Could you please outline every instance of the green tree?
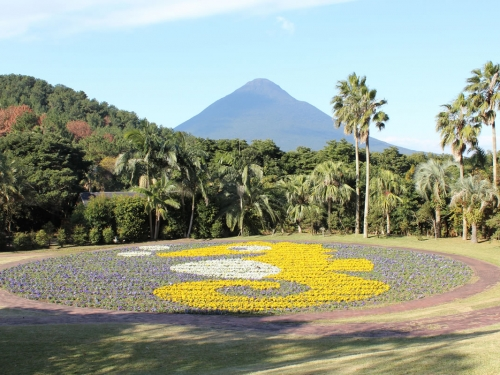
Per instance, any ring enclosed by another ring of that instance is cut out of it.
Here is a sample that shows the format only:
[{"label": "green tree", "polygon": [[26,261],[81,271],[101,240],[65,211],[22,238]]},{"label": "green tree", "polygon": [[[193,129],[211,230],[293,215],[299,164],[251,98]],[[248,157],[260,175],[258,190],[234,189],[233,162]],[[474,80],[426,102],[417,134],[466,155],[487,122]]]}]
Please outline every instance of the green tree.
[{"label": "green tree", "polygon": [[79,149],[74,147],[70,141],[57,135],[45,134],[33,132],[14,132],[0,139],[0,147],[13,163],[18,172],[16,176],[24,181],[23,188],[19,191],[25,199],[21,203],[24,217],[18,217],[17,222],[20,227],[39,227],[49,220],[58,222],[67,217],[73,208],[77,197],[81,189],[80,183],[83,179],[89,164],[83,159],[84,153]]},{"label": "green tree", "polygon": [[185,238],[189,238],[191,234],[195,214],[197,193],[200,193],[204,199],[206,204],[208,204],[208,199],[204,186],[208,179],[207,170],[207,166],[205,160],[207,155],[196,141],[195,137],[187,135],[182,135],[182,139],[179,143],[177,154],[177,164],[180,174],[178,179],[180,187],[182,191],[182,201],[186,195],[191,198],[191,209],[188,227]]},{"label": "green tree", "polygon": [[399,176],[388,170],[379,170],[375,178],[370,181],[371,187],[371,196],[376,206],[380,208],[385,216],[386,220],[386,227],[387,235],[391,235],[391,225],[390,214],[402,200],[401,195],[406,194],[406,188],[403,180]]},{"label": "green tree", "polygon": [[349,201],[354,190],[345,182],[352,174],[349,168],[342,162],[337,162],[327,161],[318,165],[313,171],[311,175],[312,189],[312,198],[322,203],[327,203],[327,222],[328,230],[331,231],[331,219],[332,203],[336,202],[343,206],[348,201]]},{"label": "green tree", "polygon": [[158,238],[161,218],[165,219],[167,212],[167,206],[179,208],[180,204],[171,196],[179,190],[175,183],[167,178],[166,174],[163,174],[159,180],[153,179],[151,185],[146,188],[137,187],[133,189],[146,197],[145,204],[146,212],[151,213],[154,209],[155,215],[154,235],[152,238],[157,241]]},{"label": "green tree", "polygon": [[118,235],[122,240],[137,241],[144,239],[147,235],[147,228],[146,217],[144,214],[144,199],[139,197],[118,197],[114,198],[114,207],[113,211],[116,222]]},{"label": "green tree", "polygon": [[226,197],[230,203],[223,212],[225,213],[227,226],[233,231],[237,227],[239,231],[239,235],[243,235],[245,228],[246,219],[250,216],[255,216],[261,219],[261,222],[264,227],[264,215],[267,214],[273,223],[275,220],[275,213],[270,203],[270,197],[267,190],[268,190],[263,180],[263,172],[262,167],[254,164],[243,167],[241,173],[233,184],[226,185]]},{"label": "green tree", "polygon": [[416,190],[422,197],[431,202],[432,205],[435,212],[435,220],[433,221],[435,236],[436,239],[441,237],[441,210],[445,205],[444,200],[448,195],[453,177],[451,167],[457,165],[449,161],[441,162],[434,160],[436,159],[431,159],[426,162],[419,165],[416,169],[414,177]]},{"label": "green tree", "polygon": [[485,209],[492,203],[499,200],[498,190],[486,179],[482,179],[478,176],[470,176],[466,178],[461,178],[453,184],[452,193],[451,206],[462,206],[465,210],[465,214],[472,227],[471,240],[472,243],[477,243],[477,225],[482,220]]},{"label": "green tree", "polygon": [[11,224],[13,220],[13,206],[16,199],[23,199],[17,188],[16,170],[11,162],[0,152],[0,203],[4,213],[6,228],[8,232],[11,232]]},{"label": "green tree", "polygon": [[287,215],[290,220],[297,225],[298,232],[302,234],[302,222],[306,216],[314,212],[319,213],[319,207],[313,204],[312,205],[311,188],[311,181],[306,175],[291,175],[281,181],[286,193],[287,205]]},{"label": "green tree", "polygon": [[366,183],[363,234],[366,239],[368,235],[369,188],[370,161],[369,144],[370,126],[373,121],[376,127],[380,130],[385,127],[385,122],[389,120],[388,116],[385,112],[380,111],[380,107],[386,104],[387,100],[376,100],[377,91],[369,89],[366,84],[366,77],[359,77],[353,72],[347,80],[338,82],[337,87],[339,94],[332,99],[331,104],[333,104],[334,114],[337,118],[335,122],[336,127],[344,126],[344,132],[347,134],[353,134],[355,139],[356,157],[356,176],[357,214],[356,234],[359,234],[359,196],[359,142],[365,143],[366,161]]},{"label": "green tree", "polygon": [[468,78],[465,90],[471,94],[470,103],[472,110],[476,112],[483,123],[488,126],[491,126],[492,134],[493,170],[493,183],[496,187],[498,183],[497,176],[497,159],[496,136],[495,122],[496,116],[496,110],[500,108],[500,80],[498,79],[500,68],[500,64],[494,64],[489,60],[483,67],[483,69],[476,69],[472,71],[472,77]]},{"label": "green tree", "polygon": [[[437,116],[436,131],[440,133],[441,141],[441,146],[444,151],[445,146],[450,146],[452,153],[459,164],[460,172],[460,177],[464,179],[464,160],[463,155],[467,148],[474,149],[477,147],[479,133],[481,129],[479,124],[471,114],[469,108],[470,106],[464,94],[462,92],[453,103],[444,105],[445,111],[440,112]],[[467,240],[467,221],[465,215],[463,215],[463,222],[462,224],[463,230],[462,240]]]}]

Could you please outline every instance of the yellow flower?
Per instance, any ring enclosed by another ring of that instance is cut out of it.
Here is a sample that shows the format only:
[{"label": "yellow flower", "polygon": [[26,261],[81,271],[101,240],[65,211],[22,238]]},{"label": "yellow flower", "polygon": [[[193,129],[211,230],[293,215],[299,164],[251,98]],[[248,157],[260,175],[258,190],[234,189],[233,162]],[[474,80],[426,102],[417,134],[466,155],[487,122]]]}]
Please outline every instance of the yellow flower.
[{"label": "yellow flower", "polygon": [[[325,249],[319,244],[249,242],[224,245],[205,248],[158,254],[163,257],[191,257],[242,254],[236,250],[230,247],[258,246],[270,247],[270,250],[259,252],[257,256],[243,258],[273,265],[281,269],[280,273],[267,277],[277,281],[233,280],[209,280],[179,283],[154,289],[154,294],[160,298],[186,305],[194,308],[235,312],[263,312],[271,310],[319,306],[334,302],[348,302],[367,299],[385,292],[390,288],[388,284],[378,281],[365,279],[341,273],[337,271],[363,271],[368,272],[373,269],[373,263],[365,259],[334,259],[328,254],[332,249]],[[279,280],[300,283],[310,288],[306,291],[288,296],[253,297],[221,293],[221,288],[234,287],[247,287],[257,290],[268,290],[280,288]]]}]

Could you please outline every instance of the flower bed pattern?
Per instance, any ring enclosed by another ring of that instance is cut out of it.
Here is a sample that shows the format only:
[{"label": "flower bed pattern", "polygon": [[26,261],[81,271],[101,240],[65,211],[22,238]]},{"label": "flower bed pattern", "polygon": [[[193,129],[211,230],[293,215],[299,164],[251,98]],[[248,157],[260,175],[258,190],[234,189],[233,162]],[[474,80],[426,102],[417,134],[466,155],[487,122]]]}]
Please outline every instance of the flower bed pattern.
[{"label": "flower bed pattern", "polygon": [[[116,310],[156,312],[190,312],[205,313],[250,312],[278,314],[302,311],[321,311],[377,305],[411,300],[448,291],[467,282],[472,275],[472,271],[466,264],[441,256],[408,251],[345,245],[329,245],[277,243],[246,243],[209,246],[172,246],[170,250],[152,251],[152,256],[121,257],[116,254],[146,250],[135,248],[84,253],[40,261],[19,266],[0,272],[0,286],[25,298],[83,307],[94,307]],[[244,279],[229,279],[174,271],[183,264],[218,260],[216,259],[244,261],[267,264],[279,271],[260,280]]]}]

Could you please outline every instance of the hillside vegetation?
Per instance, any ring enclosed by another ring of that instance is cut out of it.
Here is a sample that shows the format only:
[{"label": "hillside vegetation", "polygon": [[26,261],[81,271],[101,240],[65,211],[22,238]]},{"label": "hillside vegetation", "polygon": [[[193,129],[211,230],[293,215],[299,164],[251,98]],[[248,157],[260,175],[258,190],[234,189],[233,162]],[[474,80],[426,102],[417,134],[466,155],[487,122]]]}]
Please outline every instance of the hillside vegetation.
[{"label": "hillside vegetation", "polygon": [[[367,138],[358,138],[360,149],[345,140],[328,142],[319,152],[301,146],[293,151],[283,152],[272,140],[255,140],[250,143],[238,139],[216,140],[199,138],[139,119],[135,113],[122,110],[61,85],[53,86],[42,80],[27,76],[11,75],[0,76],[0,242],[3,249],[11,239],[18,249],[46,247],[55,235],[60,243],[97,244],[118,240],[133,241],[187,237],[208,238],[265,233],[309,232],[314,233],[360,233],[360,222],[365,221],[364,233],[377,235],[458,236],[471,231],[472,239],[497,237],[497,192],[486,189],[496,180],[494,156],[480,149],[476,138],[453,143],[461,134],[456,131],[472,124],[478,129],[496,112],[495,101],[485,115],[485,97],[480,84],[485,72],[474,87],[473,76],[466,95],[469,105],[450,105],[437,118],[437,127],[444,144],[451,144],[456,155],[463,155],[466,148],[473,151],[468,158],[462,157],[454,165],[451,156],[419,153],[404,156],[395,148],[368,154],[363,144]],[[359,76],[357,83],[343,94],[339,80],[339,93],[331,100],[338,119],[357,128],[361,123],[344,110],[353,108],[348,96],[371,92]],[[79,198],[80,192],[113,192],[134,191],[137,196],[113,198],[97,197],[84,206]],[[481,184],[483,189],[479,199],[467,195],[467,184]],[[367,97],[366,104],[384,105]],[[484,69],[498,69],[497,65],[486,65]]]}]

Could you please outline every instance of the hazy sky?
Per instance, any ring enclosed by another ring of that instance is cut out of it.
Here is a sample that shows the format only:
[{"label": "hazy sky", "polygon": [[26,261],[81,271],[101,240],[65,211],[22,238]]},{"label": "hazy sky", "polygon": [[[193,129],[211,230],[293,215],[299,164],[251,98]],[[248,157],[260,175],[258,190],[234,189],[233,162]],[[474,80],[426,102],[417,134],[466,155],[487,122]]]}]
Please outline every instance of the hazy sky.
[{"label": "hazy sky", "polygon": [[[256,78],[268,78],[297,99],[307,101],[331,116],[330,100],[336,93],[336,81],[346,79],[351,72],[367,76],[367,85],[378,90],[378,98],[389,100],[385,109],[391,118],[384,131],[371,131],[376,138],[411,149],[440,152],[438,135],[435,131],[435,117],[442,105],[454,99],[464,87],[471,70],[482,67],[486,61],[500,62],[500,35],[498,31],[498,0],[155,0],[27,0],[3,1],[0,16],[0,74],[23,74],[84,91],[91,98],[107,102],[163,126],[174,127],[196,115],[210,104]],[[480,146],[487,149],[491,147],[490,128],[484,127]]]}]

